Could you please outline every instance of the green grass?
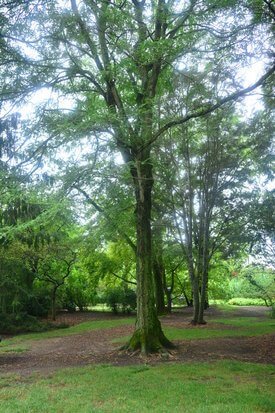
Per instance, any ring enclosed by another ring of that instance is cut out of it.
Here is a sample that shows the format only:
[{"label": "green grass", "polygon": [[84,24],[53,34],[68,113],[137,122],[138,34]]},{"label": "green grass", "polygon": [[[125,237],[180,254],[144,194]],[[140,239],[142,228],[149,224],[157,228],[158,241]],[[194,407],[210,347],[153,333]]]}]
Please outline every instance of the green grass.
[{"label": "green grass", "polygon": [[3,377],[0,385],[1,413],[64,413],[139,412],[162,412],[213,413],[221,412],[234,413],[242,413],[273,412],[275,408],[275,403],[273,390],[275,370],[272,366],[228,361],[211,363],[162,364],[153,367],[145,365],[121,367],[107,366],[93,366],[61,370],[46,378],[35,375],[29,377],[7,376]]},{"label": "green grass", "polygon": [[0,344],[0,353],[7,350],[8,348],[12,348],[13,345],[27,341],[32,340],[41,340],[49,338],[63,337],[75,334],[79,334],[84,333],[88,331],[116,327],[124,325],[133,324],[134,322],[133,318],[119,318],[117,319],[107,320],[93,321],[89,321],[78,324],[68,328],[52,330],[44,332],[36,333],[30,333],[19,335],[9,339],[4,340]]},{"label": "green grass", "polygon": [[18,346],[10,344],[6,345],[2,345],[2,347],[0,349],[0,356],[1,358],[1,354],[12,353],[19,353],[24,352],[28,350],[28,346],[24,345],[25,346]]},{"label": "green grass", "polygon": [[[207,325],[202,327],[182,328],[164,327],[164,331],[167,337],[171,340],[184,340],[203,339],[225,337],[248,336],[255,336],[273,333],[275,332],[275,321],[268,319],[264,319],[260,321],[257,317],[241,317],[237,318],[218,318],[212,321]],[[129,335],[112,340],[116,343],[123,343],[130,339]],[[227,325],[229,329],[220,329],[216,327],[219,322],[222,326]],[[214,329],[212,323],[214,322],[216,324]]]},{"label": "green grass", "polygon": [[[274,388],[275,370],[272,366],[223,360],[218,362],[174,364],[170,363],[153,366],[143,365],[120,367],[107,365],[82,367],[61,370],[46,377],[35,374],[31,376],[1,375],[0,369],[0,413],[63,413],[145,412],[221,413],[258,413],[275,411]],[[264,319],[255,317],[234,317],[231,311],[228,311],[228,317],[213,318],[205,327],[180,328],[164,327],[165,332],[171,340],[207,339],[216,337],[249,336],[271,333],[275,331],[275,322],[268,318]],[[82,333],[92,330],[104,329],[134,323],[134,319],[129,317],[110,320],[90,321],[65,329],[60,329],[39,333],[21,335],[4,341],[0,345],[0,362],[2,354],[27,351],[29,340],[36,340]],[[126,336],[119,340],[126,341]]]},{"label": "green grass", "polygon": [[[234,318],[229,310],[229,318],[220,318],[212,319],[208,325],[203,327],[183,328],[164,327],[165,333],[170,340],[180,340],[203,339],[223,337],[246,336],[253,336],[267,334],[271,333],[275,331],[275,321],[268,318],[259,320],[257,317],[238,317]],[[0,355],[4,352],[25,351],[27,348],[26,342],[30,340],[41,340],[49,338],[62,337],[71,335],[84,333],[88,331],[121,326],[126,325],[130,325],[134,323],[134,319],[130,317],[109,320],[89,321],[64,329],[59,329],[38,333],[33,333],[23,334],[4,341],[0,344]],[[113,340],[113,342],[122,343],[127,341],[130,337],[125,336]],[[226,325],[229,327],[220,329],[216,325],[220,323],[222,326]],[[18,347],[22,342],[24,345]],[[215,322],[215,326],[211,323]]]},{"label": "green grass", "polygon": [[225,318],[217,318],[210,320],[219,323],[233,326],[237,327],[250,328],[256,328],[259,326],[273,327],[274,330],[275,326],[275,319],[274,321],[268,318],[250,317],[232,317],[230,313],[231,317]]},{"label": "green grass", "polygon": [[214,303],[212,304],[216,305],[219,310],[223,310],[222,311],[227,313],[228,312],[233,312],[238,310],[238,307],[237,307],[233,305],[231,305],[227,303],[223,302],[224,303]]}]

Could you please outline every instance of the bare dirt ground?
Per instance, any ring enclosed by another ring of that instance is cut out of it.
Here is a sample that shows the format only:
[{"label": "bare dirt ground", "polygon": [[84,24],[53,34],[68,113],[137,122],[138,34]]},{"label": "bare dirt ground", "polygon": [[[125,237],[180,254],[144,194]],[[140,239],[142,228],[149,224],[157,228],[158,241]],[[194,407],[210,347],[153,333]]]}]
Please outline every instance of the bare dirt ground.
[{"label": "bare dirt ground", "polygon": [[[31,340],[27,341],[29,348],[26,352],[5,354],[0,356],[0,374],[11,373],[24,374],[30,374],[34,372],[48,373],[60,368],[92,364],[92,363],[120,365],[146,363],[171,362],[208,361],[227,359],[263,363],[275,363],[275,357],[274,344],[275,334],[255,337],[233,337],[180,341],[176,342],[177,347],[172,351],[170,356],[166,358],[158,355],[145,359],[136,354],[132,355],[119,351],[119,345],[112,342],[113,339],[129,335],[133,332],[133,326],[124,326],[92,331],[60,338],[49,338],[42,340]],[[92,313],[59,314],[57,322],[72,325],[85,321],[118,318],[108,313]],[[207,328],[207,326],[192,327],[189,323],[191,319],[191,309],[184,309],[162,318],[163,325],[181,328]],[[267,308],[251,307],[243,307],[235,311],[233,316],[251,316],[263,318]],[[207,310],[207,319],[211,322],[212,317],[222,316],[221,312],[214,308]],[[211,328],[221,328],[230,329],[230,327],[211,323]]]}]

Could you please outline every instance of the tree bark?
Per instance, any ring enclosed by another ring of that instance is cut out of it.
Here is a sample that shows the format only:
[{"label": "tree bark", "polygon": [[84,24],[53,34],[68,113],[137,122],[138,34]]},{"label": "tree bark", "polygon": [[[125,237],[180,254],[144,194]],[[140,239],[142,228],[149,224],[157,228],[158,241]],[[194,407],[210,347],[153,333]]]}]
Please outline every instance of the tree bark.
[{"label": "tree bark", "polygon": [[154,258],[153,269],[154,278],[155,292],[157,314],[160,315],[165,314],[165,305],[164,294],[163,279],[165,276],[163,267],[157,258],[156,257]]},{"label": "tree bark", "polygon": [[165,299],[164,295],[165,285],[165,269],[163,261],[163,256],[162,235],[162,231],[160,226],[155,226],[153,232],[153,269],[155,289],[156,306],[158,315],[164,314],[166,312],[165,305]]},{"label": "tree bark", "polygon": [[157,316],[157,312],[155,303],[154,286],[152,268],[151,210],[151,195],[153,183],[152,168],[150,161],[150,152],[147,150],[142,152],[136,162],[136,169],[133,175],[135,187],[136,205],[136,222],[137,244],[137,263],[136,267],[137,283],[137,310],[136,329],[130,341],[126,347],[132,350],[140,349],[143,354],[159,351],[164,347],[169,349],[174,345],[166,338],[162,330],[160,322]]}]

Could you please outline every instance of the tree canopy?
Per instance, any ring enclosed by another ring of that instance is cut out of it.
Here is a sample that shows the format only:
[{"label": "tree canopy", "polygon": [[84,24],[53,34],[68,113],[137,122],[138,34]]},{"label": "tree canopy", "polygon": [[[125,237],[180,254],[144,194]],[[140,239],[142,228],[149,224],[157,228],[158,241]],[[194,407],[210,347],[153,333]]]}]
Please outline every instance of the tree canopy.
[{"label": "tree canopy", "polygon": [[[241,245],[249,242],[241,237],[241,228],[250,226],[241,215],[253,202],[246,193],[255,176],[270,176],[269,157],[272,97],[270,92],[275,70],[274,57],[271,51],[275,12],[271,1],[249,0],[234,1],[200,0],[113,1],[73,0],[48,1],[43,0],[17,1],[7,0],[1,5],[0,72],[2,122],[0,147],[7,157],[11,138],[7,114],[15,109],[23,112],[19,133],[22,139],[18,152],[17,169],[31,176],[31,183],[25,182],[25,189],[37,185],[40,198],[54,193],[57,200],[69,199],[71,211],[75,204],[81,223],[81,205],[90,206],[90,223],[86,226],[90,237],[100,226],[101,236],[94,250],[109,249],[112,242],[122,243],[131,250],[131,265],[125,262],[118,271],[115,258],[110,271],[129,282],[136,282],[137,304],[136,329],[127,347],[145,353],[172,346],[163,333],[157,315],[156,300],[162,308],[164,291],[171,299],[164,268],[170,259],[171,288],[175,281],[175,271],[180,268],[181,258],[173,264],[163,245],[171,243],[171,236],[181,247],[181,254],[189,273],[194,304],[194,323],[202,323],[211,261],[214,255],[234,250],[234,233]],[[263,104],[267,107],[248,119],[238,105],[246,95],[260,91],[264,95]],[[45,278],[45,267],[56,270],[55,258],[49,250],[43,252],[43,264],[37,274]],[[132,261],[136,266],[135,281],[122,268],[132,268]],[[54,252],[62,263],[67,262],[57,247]],[[12,209],[17,212],[15,197]],[[6,202],[2,212],[9,210]],[[48,266],[48,253],[52,257]],[[246,79],[254,68],[255,73]],[[17,219],[13,226],[20,225]]]}]

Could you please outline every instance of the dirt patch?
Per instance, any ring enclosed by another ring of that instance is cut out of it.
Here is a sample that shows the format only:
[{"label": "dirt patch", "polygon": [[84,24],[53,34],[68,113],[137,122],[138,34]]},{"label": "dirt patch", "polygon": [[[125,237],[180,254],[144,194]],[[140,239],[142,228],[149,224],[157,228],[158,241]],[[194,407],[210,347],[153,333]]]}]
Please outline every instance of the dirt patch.
[{"label": "dirt patch", "polygon": [[[21,353],[8,353],[0,356],[0,374],[13,372],[21,374],[30,374],[34,372],[40,372],[47,373],[60,368],[87,365],[93,363],[107,363],[117,365],[142,364],[145,360],[138,355],[130,355],[119,351],[119,345],[114,343],[113,339],[130,335],[133,331],[133,326],[124,325],[119,327],[97,330],[64,337],[28,341],[29,350]],[[171,353],[167,361],[180,362],[197,361],[209,361],[226,359],[265,363],[275,363],[274,344],[275,334],[256,337],[240,337],[188,340],[176,342],[177,347]],[[74,314],[60,314],[57,321],[71,325],[90,320],[117,319],[117,317],[107,313],[78,313]],[[163,325],[180,328],[197,328],[190,325],[191,316],[189,308],[161,318]],[[158,355],[149,358],[145,362],[154,363],[162,362],[167,360]],[[212,323],[210,328],[229,329],[233,327]],[[213,309],[207,313],[210,320],[212,316],[220,315]],[[199,328],[207,328],[207,326],[200,326]]]}]

